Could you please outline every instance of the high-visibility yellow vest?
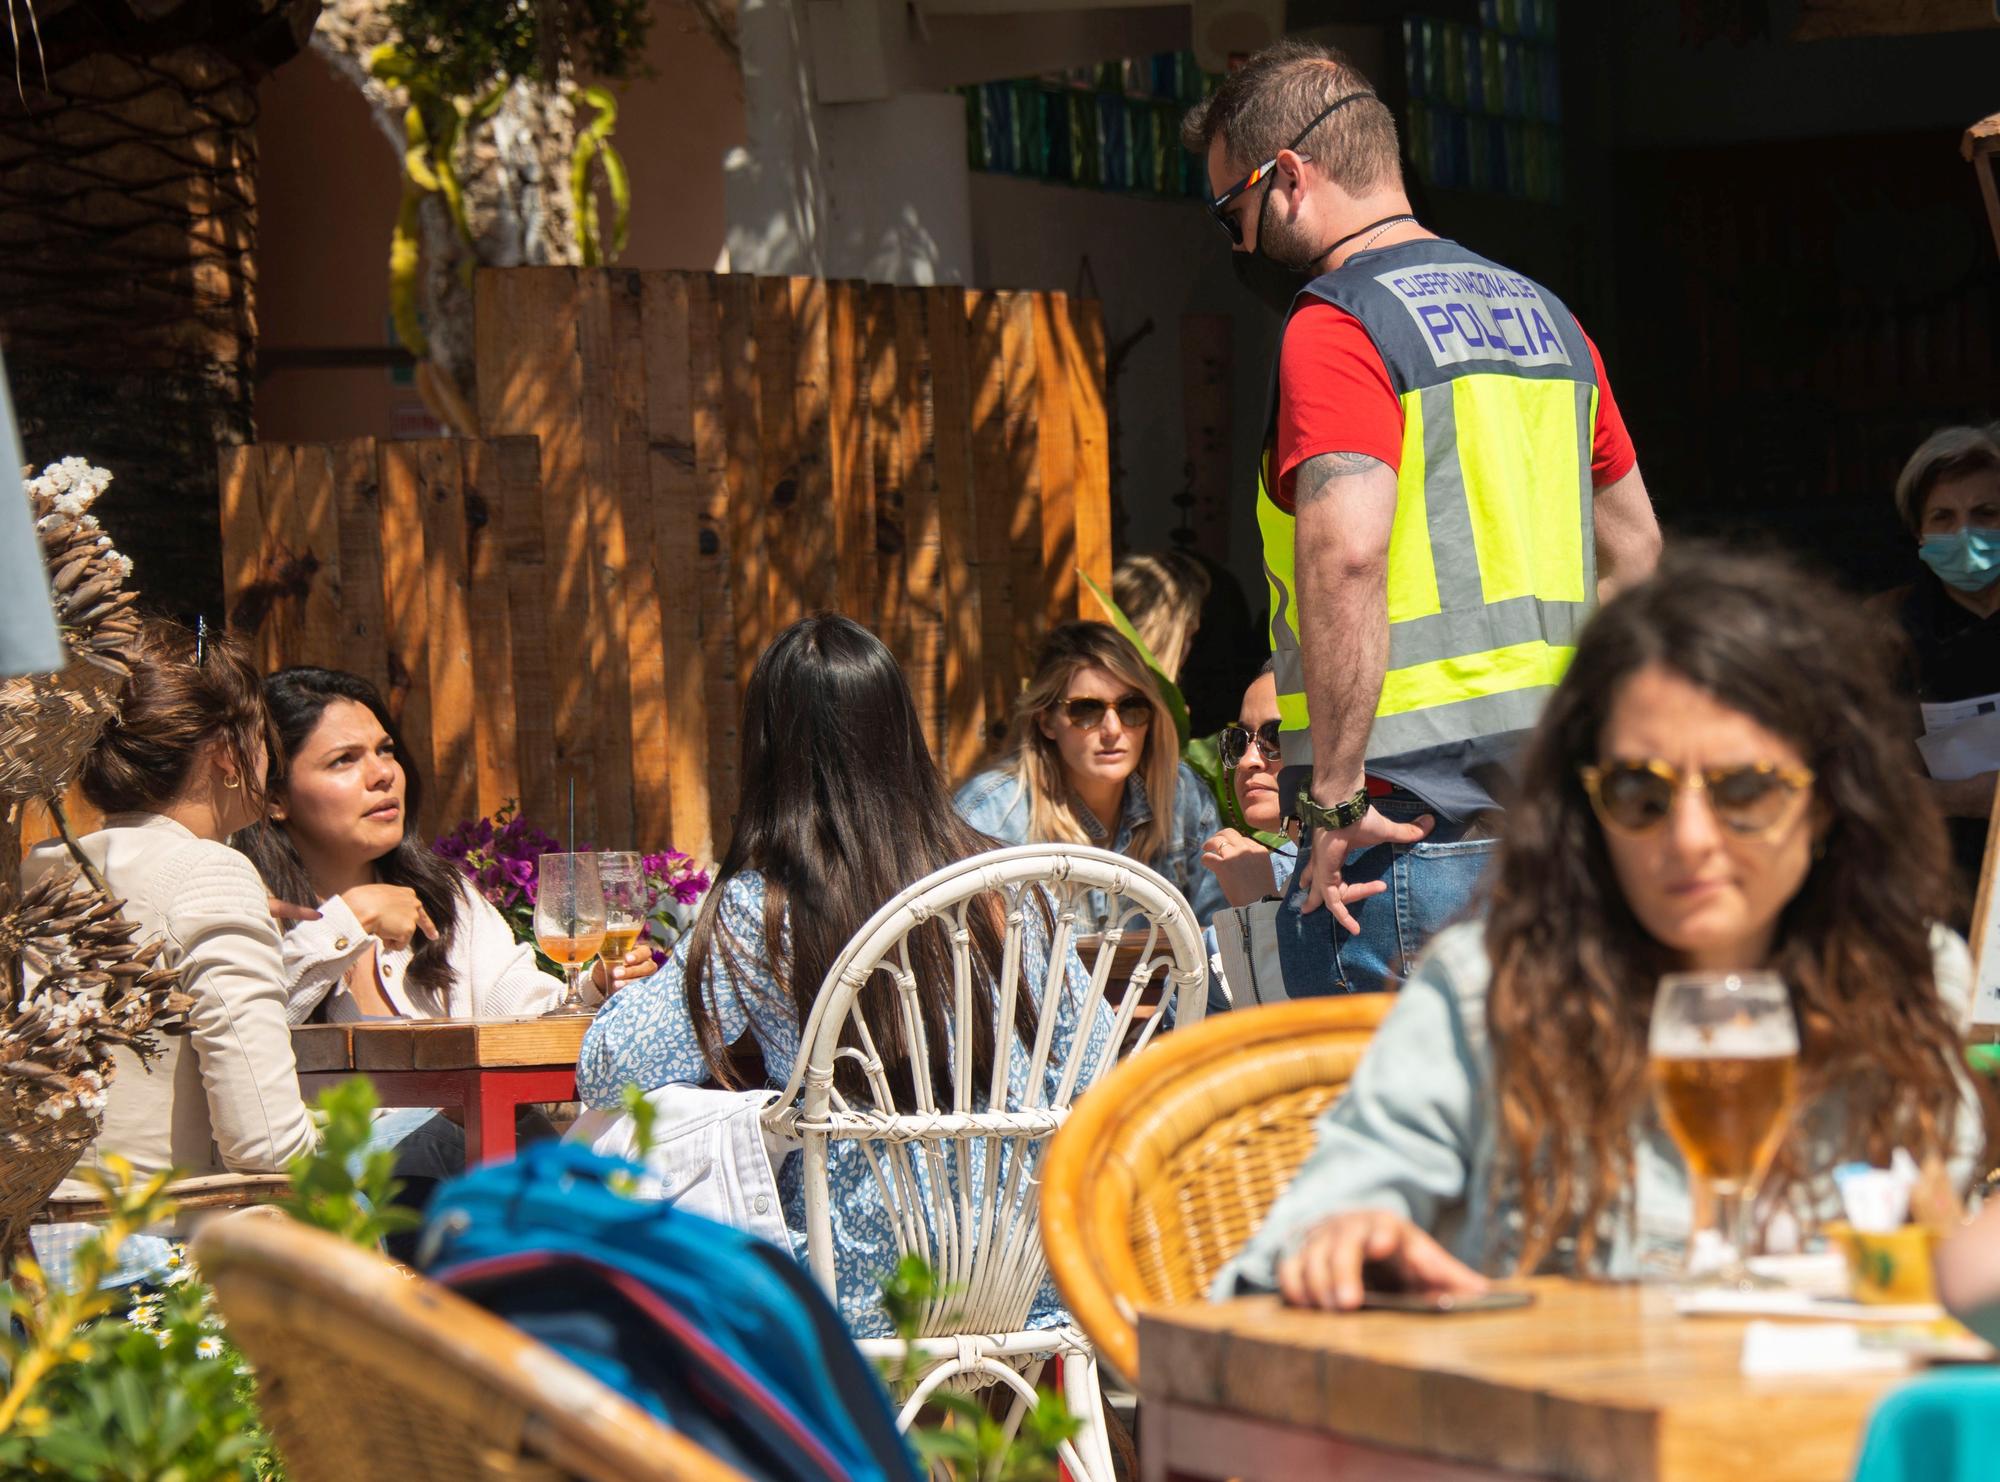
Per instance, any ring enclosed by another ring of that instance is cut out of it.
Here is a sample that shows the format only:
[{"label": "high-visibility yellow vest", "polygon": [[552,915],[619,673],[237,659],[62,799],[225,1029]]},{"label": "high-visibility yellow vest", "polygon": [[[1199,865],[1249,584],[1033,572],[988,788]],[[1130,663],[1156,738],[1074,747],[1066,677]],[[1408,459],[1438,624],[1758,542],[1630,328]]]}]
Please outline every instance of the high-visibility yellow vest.
[{"label": "high-visibility yellow vest", "polygon": [[[1547,289],[1448,240],[1426,240],[1372,252],[1314,281],[1304,291],[1354,314],[1382,353],[1405,423],[1387,571],[1388,663],[1365,756],[1373,764],[1435,752],[1471,760],[1502,757],[1518,743],[1565,670],[1595,593],[1592,452],[1598,385],[1589,349],[1573,316]],[[1270,593],[1270,626],[1285,764],[1310,764],[1311,747],[1295,579],[1295,518],[1275,501],[1268,452],[1260,470],[1257,507]]]}]

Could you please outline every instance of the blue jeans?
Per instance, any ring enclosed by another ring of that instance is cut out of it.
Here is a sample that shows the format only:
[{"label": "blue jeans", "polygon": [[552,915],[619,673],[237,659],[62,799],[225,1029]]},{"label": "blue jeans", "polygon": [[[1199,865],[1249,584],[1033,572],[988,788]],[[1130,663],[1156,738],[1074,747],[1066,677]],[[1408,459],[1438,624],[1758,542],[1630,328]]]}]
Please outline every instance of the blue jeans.
[{"label": "blue jeans", "polygon": [[[1355,934],[1338,925],[1325,907],[1304,916],[1300,880],[1310,855],[1312,832],[1309,828],[1300,841],[1300,867],[1289,882],[1274,924],[1287,993],[1295,997],[1398,990],[1429,939],[1466,912],[1481,877],[1499,842],[1491,837],[1465,838],[1465,827],[1439,820],[1430,837],[1416,845],[1381,845],[1348,853],[1343,872],[1348,883],[1387,879],[1389,890],[1349,905],[1360,930]],[[1394,821],[1409,822],[1429,811],[1419,800],[1398,791],[1374,801],[1377,810]]]}]

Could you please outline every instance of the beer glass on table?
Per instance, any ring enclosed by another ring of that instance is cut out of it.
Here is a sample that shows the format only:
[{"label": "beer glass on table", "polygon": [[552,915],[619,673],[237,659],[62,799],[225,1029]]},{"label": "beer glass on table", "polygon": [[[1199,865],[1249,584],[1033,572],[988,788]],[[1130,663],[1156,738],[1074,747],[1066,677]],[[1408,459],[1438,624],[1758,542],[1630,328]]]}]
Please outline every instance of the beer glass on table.
[{"label": "beer glass on table", "polygon": [[599,871],[606,904],[606,932],[600,947],[600,957],[608,968],[617,964],[631,951],[644,928],[648,900],[641,853],[633,852],[603,852],[598,855]]},{"label": "beer glass on table", "polygon": [[1688,1164],[1698,1228],[1690,1233],[1687,1272],[1695,1284],[1747,1289],[1781,1285],[1756,1276],[1748,1269],[1751,1211],[1760,1182],[1788,1128],[1796,1093],[1798,1034],[1786,986],[1776,975],[1762,972],[1697,972],[1668,974],[1659,983],[1651,1017],[1649,1041],[1651,1080],[1660,1116]]},{"label": "beer glass on table", "polygon": [[563,968],[566,985],[565,997],[554,1013],[584,1013],[579,986],[581,968],[598,954],[607,932],[607,908],[596,855],[549,853],[540,856],[534,921],[536,940],[542,952]]}]

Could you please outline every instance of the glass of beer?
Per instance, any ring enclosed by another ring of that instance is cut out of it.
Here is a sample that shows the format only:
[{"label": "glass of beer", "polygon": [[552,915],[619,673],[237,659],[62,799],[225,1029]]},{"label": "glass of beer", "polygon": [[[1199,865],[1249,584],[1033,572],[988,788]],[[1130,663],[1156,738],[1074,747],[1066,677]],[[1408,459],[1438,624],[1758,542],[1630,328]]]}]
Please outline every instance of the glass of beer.
[{"label": "glass of beer", "polygon": [[1687,1274],[1695,1283],[1743,1289],[1782,1285],[1756,1276],[1747,1269],[1751,1214],[1757,1188],[1787,1130],[1796,1094],[1798,1035],[1788,991],[1777,975],[1761,972],[1698,972],[1669,974],[1659,982],[1650,1023],[1649,1048],[1652,1085],[1661,1117],[1682,1153],[1690,1174],[1697,1222],[1688,1246]]},{"label": "glass of beer", "polygon": [[637,852],[603,852],[598,855],[599,872],[606,903],[606,930],[599,955],[609,965],[616,964],[632,949],[643,929],[649,902],[641,855]]},{"label": "glass of beer", "polygon": [[537,944],[543,953],[563,968],[566,985],[565,997],[554,1013],[583,1013],[579,984],[580,971],[600,950],[607,932],[607,907],[596,854],[547,853],[540,856],[534,922]]}]

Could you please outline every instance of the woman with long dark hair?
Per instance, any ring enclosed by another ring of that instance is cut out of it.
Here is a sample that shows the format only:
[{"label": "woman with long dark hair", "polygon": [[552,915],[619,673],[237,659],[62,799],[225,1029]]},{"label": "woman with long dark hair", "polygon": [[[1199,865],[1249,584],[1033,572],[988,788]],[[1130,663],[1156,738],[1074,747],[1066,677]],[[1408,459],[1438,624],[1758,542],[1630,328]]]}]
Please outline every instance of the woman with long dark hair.
[{"label": "woman with long dark hair", "polygon": [[1806,1229],[1839,1210],[1829,1173],[1848,1158],[1885,1164],[1898,1146],[1967,1175],[1985,1134],[1983,1103],[1961,1066],[1961,1025],[1970,1005],[1971,961],[1963,941],[1939,924],[1949,897],[1940,819],[1906,763],[1881,629],[1824,585],[1778,563],[1698,547],[1669,554],[1655,577],[1615,599],[1592,620],[1530,746],[1483,918],[1440,934],[1384,1024],[1348,1092],[1322,1119],[1318,1147],[1220,1287],[1279,1287],[1292,1302],[1351,1309],[1368,1273],[1422,1289],[1477,1290],[1485,1273],[1530,1272],[1554,1264],[1624,1277],[1679,1268],[1690,1223],[1688,1172],[1650,1106],[1647,1038],[1655,984],[1675,970],[1768,970],[1788,985],[1799,1032],[1798,1106],[1764,1185],[1763,1212],[1785,1209]]},{"label": "woman with long dark hair", "polygon": [[[450,862],[434,854],[418,826],[423,780],[411,764],[384,702],[369,681],[342,671],[296,666],[269,676],[263,690],[287,759],[271,779],[268,815],[232,841],[254,861],[273,897],[297,909],[283,942],[294,1023],[314,1016],[337,1022],[369,1017],[515,1017],[539,1014],[560,1004],[563,981],[538,970],[531,946],[516,942],[507,923]],[[651,971],[650,955],[636,951],[626,964],[608,971],[600,961],[591,978],[599,993]]]},{"label": "woman with long dark hair", "polygon": [[[734,1047],[753,1048],[765,1067],[761,1085],[784,1085],[823,979],[857,930],[888,900],[931,872],[995,846],[958,816],[928,748],[903,675],[882,642],[847,618],[823,614],[793,624],[762,654],[745,693],[741,732],[742,792],[734,833],[695,923],[657,975],[618,994],[600,1011],[585,1039],[578,1068],[579,1096],[592,1107],[616,1110],[627,1085],[650,1091],[673,1084],[746,1085]],[[861,1011],[892,1086],[907,1086],[923,1075],[949,1105],[953,973],[951,938],[940,921],[915,930],[910,940],[926,1061],[916,1055],[892,984],[880,974],[862,990]],[[844,1292],[870,1292],[898,1261],[889,1220],[862,1149],[837,1141],[829,1152],[834,1242]],[[1091,988],[1072,951],[1056,1016],[1045,1095],[1056,1087]],[[969,917],[977,991],[988,992],[999,975],[1004,924],[997,899]],[[802,1243],[805,1218],[800,1159],[794,1154],[778,1169],[778,1188],[788,1230]],[[1022,978],[1029,985],[1047,981],[1048,923],[1029,910]],[[986,1085],[996,1054],[990,996],[970,1050],[977,1084]],[[1045,1282],[1028,1324],[1037,1328],[1065,1321],[1052,1287]],[[866,1081],[843,1059],[836,1080],[853,1105],[867,1104]],[[858,1333],[886,1332],[880,1312],[866,1303],[845,1314]],[[1026,1055],[1010,1055],[1010,1107],[1028,1095]],[[1036,1010],[1024,992],[1011,1030],[1031,1044]],[[1111,1053],[1107,1014],[1095,1017],[1088,1059]]]}]

